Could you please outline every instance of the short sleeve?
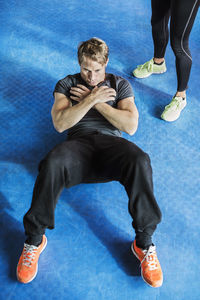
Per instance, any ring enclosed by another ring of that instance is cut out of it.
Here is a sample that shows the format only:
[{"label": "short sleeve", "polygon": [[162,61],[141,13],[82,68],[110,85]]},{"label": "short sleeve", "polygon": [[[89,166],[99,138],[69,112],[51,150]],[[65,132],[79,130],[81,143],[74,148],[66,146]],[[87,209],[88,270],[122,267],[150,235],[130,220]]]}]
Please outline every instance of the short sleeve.
[{"label": "short sleeve", "polygon": [[130,83],[125,79],[121,78],[121,79],[118,84],[117,95],[117,102],[123,99],[131,97],[134,97],[134,95],[132,87]]},{"label": "short sleeve", "polygon": [[68,97],[70,97],[70,90],[73,85],[72,78],[71,80],[70,76],[69,76],[65,77],[65,78],[58,81],[55,87],[53,94],[56,92],[61,93]]}]

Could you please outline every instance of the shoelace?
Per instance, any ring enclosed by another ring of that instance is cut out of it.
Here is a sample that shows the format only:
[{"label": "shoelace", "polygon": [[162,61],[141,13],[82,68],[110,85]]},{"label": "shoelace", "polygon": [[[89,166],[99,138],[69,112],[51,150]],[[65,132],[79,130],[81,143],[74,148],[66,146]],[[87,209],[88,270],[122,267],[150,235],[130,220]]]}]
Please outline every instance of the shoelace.
[{"label": "shoelace", "polygon": [[166,107],[168,110],[169,108],[175,111],[182,103],[183,100],[181,99],[176,98],[178,97],[174,97],[170,104],[169,103]]},{"label": "shoelace", "polygon": [[35,245],[24,244],[23,262],[22,263],[28,267],[30,267],[32,261],[34,260],[36,252],[37,252],[38,247],[34,246]]},{"label": "shoelace", "polygon": [[139,64],[138,69],[141,70],[145,68],[147,68],[147,70],[151,72],[152,70],[153,72],[153,65],[154,63],[152,58],[150,61],[148,61],[142,65],[140,65]]},{"label": "shoelace", "polygon": [[150,246],[148,250],[144,250],[143,252],[145,255],[142,261],[141,262],[141,266],[142,264],[145,260],[146,260],[148,264],[150,270],[154,270],[158,269],[158,266],[156,256],[156,247],[154,246]]}]

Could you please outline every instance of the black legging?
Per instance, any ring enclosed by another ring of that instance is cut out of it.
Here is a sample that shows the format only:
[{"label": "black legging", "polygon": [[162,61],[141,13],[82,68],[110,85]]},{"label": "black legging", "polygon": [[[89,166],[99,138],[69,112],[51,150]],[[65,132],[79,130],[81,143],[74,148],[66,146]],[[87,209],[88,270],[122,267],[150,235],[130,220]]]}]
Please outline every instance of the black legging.
[{"label": "black legging", "polygon": [[189,48],[188,42],[190,33],[194,23],[195,18],[197,14],[200,3],[200,0],[151,0],[152,10],[152,16],[151,20],[153,40],[154,42],[154,58],[164,58],[165,52],[169,37],[169,33],[168,26],[169,18],[171,15],[170,28],[170,40],[172,49],[176,57],[176,69],[177,73],[178,85],[177,90],[182,91],[186,90],[189,79],[192,62],[191,54]]}]

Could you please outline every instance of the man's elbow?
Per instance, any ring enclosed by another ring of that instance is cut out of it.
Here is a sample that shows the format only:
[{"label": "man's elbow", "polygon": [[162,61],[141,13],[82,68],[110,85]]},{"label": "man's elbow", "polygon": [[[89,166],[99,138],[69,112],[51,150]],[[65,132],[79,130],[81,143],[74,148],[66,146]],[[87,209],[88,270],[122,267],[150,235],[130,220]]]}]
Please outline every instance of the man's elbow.
[{"label": "man's elbow", "polygon": [[53,125],[56,131],[60,133],[64,132],[66,130],[63,126],[63,122],[61,122],[60,118],[57,117],[52,108],[51,114]]},{"label": "man's elbow", "polygon": [[125,131],[126,133],[132,136],[133,135],[136,133],[138,126],[138,122],[139,116],[138,113],[136,118],[133,118],[128,127]]},{"label": "man's elbow", "polygon": [[59,133],[61,133],[65,131],[67,129],[63,128],[62,124],[61,124],[58,122],[53,121],[53,123],[55,130]]},{"label": "man's elbow", "polygon": [[133,126],[135,127],[132,127],[126,130],[126,133],[130,135],[131,136],[132,136],[136,133],[138,126]]},{"label": "man's elbow", "polygon": [[58,133],[62,133],[66,130],[60,127],[55,127],[55,128]]}]

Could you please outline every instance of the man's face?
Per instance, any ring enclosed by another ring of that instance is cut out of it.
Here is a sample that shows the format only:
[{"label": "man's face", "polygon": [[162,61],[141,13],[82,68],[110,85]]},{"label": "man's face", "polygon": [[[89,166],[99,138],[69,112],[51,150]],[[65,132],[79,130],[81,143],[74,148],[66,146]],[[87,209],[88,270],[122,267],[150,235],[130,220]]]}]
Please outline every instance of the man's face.
[{"label": "man's face", "polygon": [[105,69],[107,65],[107,63],[103,65],[87,57],[84,57],[83,61],[80,66],[81,70],[80,72],[81,74],[82,79],[89,85],[91,86],[95,86],[101,82],[104,81],[105,77]]}]

